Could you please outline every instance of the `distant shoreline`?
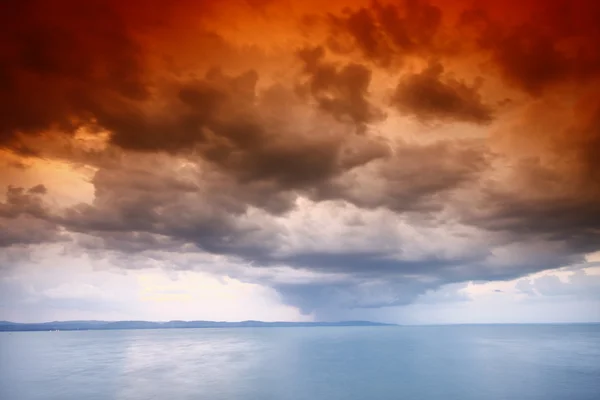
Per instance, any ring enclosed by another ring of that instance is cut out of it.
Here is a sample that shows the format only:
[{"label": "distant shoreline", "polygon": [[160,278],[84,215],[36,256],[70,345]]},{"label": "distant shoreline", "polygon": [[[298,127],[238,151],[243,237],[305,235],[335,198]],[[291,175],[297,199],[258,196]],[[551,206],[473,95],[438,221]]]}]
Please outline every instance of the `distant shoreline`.
[{"label": "distant shoreline", "polygon": [[39,323],[18,323],[6,321],[0,321],[0,332],[71,331],[110,330],[148,330],[171,329],[194,329],[217,328],[245,328],[326,327],[403,327],[407,328],[426,327],[434,328],[439,327],[484,326],[545,326],[600,325],[600,322],[547,322],[525,323],[466,323],[444,324],[411,324],[405,325],[364,321],[314,322],[286,322],[282,321],[270,322],[249,320],[237,322],[215,321],[172,321],[162,322],[140,321],[58,321]]},{"label": "distant shoreline", "polygon": [[234,328],[257,327],[265,328],[288,327],[347,327],[370,326],[398,326],[394,324],[381,323],[366,321],[315,322],[275,322],[253,321],[228,322],[222,321],[174,321],[162,322],[140,321],[59,321],[40,323],[17,323],[5,321],[0,321],[0,332],[37,331],[70,331],[93,330],[112,330],[171,329],[216,328]]}]

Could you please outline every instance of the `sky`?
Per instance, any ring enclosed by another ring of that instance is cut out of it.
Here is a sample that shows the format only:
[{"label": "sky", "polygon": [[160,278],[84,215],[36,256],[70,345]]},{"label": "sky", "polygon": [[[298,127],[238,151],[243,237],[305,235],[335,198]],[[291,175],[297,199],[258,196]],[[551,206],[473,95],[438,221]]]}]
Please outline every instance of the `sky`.
[{"label": "sky", "polygon": [[23,0],[0,2],[0,256],[0,320],[31,322],[58,320],[238,320],[295,321],[371,320],[404,324],[568,322],[600,322],[600,26],[600,3],[594,0],[394,0],[390,1],[198,0]]}]

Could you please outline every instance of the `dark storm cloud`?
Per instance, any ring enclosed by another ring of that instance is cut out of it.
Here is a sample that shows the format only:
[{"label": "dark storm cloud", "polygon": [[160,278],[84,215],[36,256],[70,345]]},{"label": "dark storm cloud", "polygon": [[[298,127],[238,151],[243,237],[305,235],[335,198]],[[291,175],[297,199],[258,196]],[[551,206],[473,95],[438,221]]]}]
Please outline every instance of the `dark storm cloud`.
[{"label": "dark storm cloud", "polygon": [[0,23],[3,27],[3,33],[0,39],[0,106],[3,116],[0,126],[0,145],[9,145],[18,148],[17,133],[36,133],[54,127],[66,131],[72,131],[82,119],[87,120],[93,112],[88,106],[102,99],[120,98],[141,99],[147,94],[142,72],[142,59],[139,47],[127,33],[127,29],[112,2],[92,1],[83,3],[78,1],[61,1],[26,0],[15,2],[9,1],[0,3]]},{"label": "dark storm cloud", "polygon": [[43,196],[46,192],[46,188],[42,185],[38,185],[28,189],[17,187],[9,186],[6,193],[6,200],[0,203],[0,248],[15,245],[34,244],[58,241],[67,239],[61,231],[60,226],[51,220],[49,211],[43,200]]},{"label": "dark storm cloud", "polygon": [[[328,199],[340,198],[353,203],[360,207],[371,208],[384,207],[399,213],[408,212],[422,212],[425,220],[429,213],[443,209],[455,190],[472,185],[476,185],[481,175],[488,171],[490,161],[492,157],[485,145],[479,141],[454,140],[425,145],[402,143],[393,148],[393,156],[373,162],[370,166],[373,172],[369,179],[358,180],[350,175],[334,180],[319,188],[317,198]],[[357,186],[364,190],[356,190]]]},{"label": "dark storm cloud", "polygon": [[6,218],[13,218],[23,214],[29,215],[33,217],[42,219],[46,217],[48,212],[41,196],[47,192],[45,186],[41,184],[27,189],[20,187],[9,186],[7,189],[5,202],[1,204],[0,211],[0,215]]},{"label": "dark storm cloud", "polygon": [[[307,311],[314,310],[318,302],[344,307],[378,307],[410,303],[420,294],[445,283],[465,280],[475,276],[482,279],[499,277],[498,270],[481,268],[490,248],[459,255],[410,253],[392,232],[374,236],[365,233],[381,230],[382,226],[361,220],[343,222],[340,236],[341,245],[327,252],[299,247],[283,254],[279,251],[288,245],[289,228],[276,221],[271,214],[291,210],[298,195],[303,193],[304,187],[287,188],[262,180],[241,181],[212,163],[186,158],[187,167],[181,167],[179,161],[166,154],[136,153],[123,153],[117,165],[110,163],[99,169],[92,181],[96,195],[93,204],[81,204],[52,215],[39,213],[39,217],[60,225],[69,231],[84,235],[78,243],[90,251],[116,251],[133,256],[155,251],[177,252],[204,251],[254,262],[255,268],[268,268],[285,265],[325,274],[333,273],[348,277],[349,281],[331,284],[322,283],[282,284],[275,282],[259,282],[275,287],[286,301]],[[371,208],[386,207],[399,213],[414,212],[413,226],[419,226],[428,215],[432,217],[443,208],[444,198],[439,195],[473,181],[486,165],[475,143],[457,142],[453,145],[404,145],[394,149],[394,155],[379,160],[373,180],[379,180],[384,191],[370,200],[351,192],[353,185],[344,187],[331,185],[329,194],[332,199],[340,199]],[[348,229],[354,229],[362,244],[373,250],[356,250],[345,238]],[[502,271],[501,278],[524,272],[525,268]],[[253,216],[252,206],[262,208],[266,213]],[[128,268],[134,268],[138,263],[133,261],[126,264]],[[540,265],[531,265],[528,270],[538,270]],[[370,188],[365,187],[366,193],[375,194]],[[381,240],[389,240],[389,245],[383,246]],[[325,225],[318,229],[328,230],[329,226]],[[318,181],[323,186],[328,181]]]},{"label": "dark storm cloud", "polygon": [[[344,253],[321,253],[317,252],[290,256],[285,258],[286,262],[293,265],[308,266],[313,270],[324,272],[348,273],[365,278],[375,278],[383,276],[406,275],[408,276],[418,274],[428,275],[432,271],[434,276],[445,267],[467,262],[465,259],[447,259],[425,258],[417,260],[406,260],[399,257],[393,257],[382,252],[353,252],[349,249]],[[398,252],[403,251],[399,247]]]},{"label": "dark storm cloud", "polygon": [[[262,128],[255,119],[255,86],[259,77],[254,70],[234,77],[225,76],[219,69],[211,69],[202,80],[187,82],[164,89],[157,97],[163,105],[161,109],[149,113],[145,109],[145,104],[133,104],[118,107],[108,105],[97,113],[98,123],[112,132],[111,142],[125,149],[144,151],[175,151],[189,148],[198,143],[210,142],[213,135],[216,143],[212,143],[214,147],[221,146],[239,147],[250,146],[263,135]],[[217,149],[211,149],[208,153],[214,157],[223,156]],[[218,142],[219,137],[223,139],[224,144]],[[229,149],[226,147],[221,150],[226,153]]]},{"label": "dark storm cloud", "polygon": [[[421,0],[402,0],[397,2],[374,1],[369,6],[348,8],[340,15],[330,15],[327,23],[332,31],[326,42],[329,49],[340,54],[358,54],[379,66],[394,70],[410,57],[445,59],[479,56],[490,60],[480,67],[487,71],[494,69],[510,84],[534,95],[539,95],[549,86],[566,82],[582,82],[597,77],[600,70],[600,53],[596,45],[600,37],[596,22],[600,17],[600,6],[593,0],[557,1],[528,0],[521,2],[508,1],[500,3],[488,0],[478,2],[474,5],[469,2],[457,1],[439,8],[432,2]],[[454,19],[455,11],[459,17]]]},{"label": "dark storm cloud", "polygon": [[[515,237],[538,237],[553,241],[560,241],[566,243],[569,251],[574,254],[597,251],[600,247],[600,194],[597,190],[597,182],[589,181],[584,185],[596,185],[595,187],[577,187],[572,177],[564,177],[554,169],[544,169],[534,173],[532,166],[528,165],[527,169],[518,169],[519,173],[524,175],[525,180],[530,186],[519,191],[489,188],[482,190],[481,206],[476,209],[465,210],[464,215],[465,222],[482,228],[489,231],[509,232]],[[556,181],[537,189],[531,189],[543,179],[552,179]]]},{"label": "dark storm cloud", "polygon": [[586,0],[569,1],[563,0],[548,2],[536,0],[531,0],[516,4],[507,3],[506,8],[499,6],[501,13],[494,9],[497,5],[491,2],[484,2],[472,8],[463,11],[457,29],[462,30],[471,30],[473,39],[480,48],[491,55],[493,63],[508,81],[534,95],[540,95],[545,88],[558,83],[583,81],[597,76],[600,71],[600,53],[596,44],[600,38],[596,22],[600,16],[600,7],[597,2]]},{"label": "dark storm cloud", "polygon": [[295,305],[304,313],[316,313],[319,319],[322,313],[326,313],[328,308],[332,307],[340,309],[365,308],[377,308],[411,304],[420,294],[424,293],[430,288],[435,288],[437,284],[417,282],[409,279],[404,280],[400,279],[394,281],[389,278],[385,283],[370,283],[353,281],[337,283],[321,283],[317,282],[309,284],[282,284],[274,285],[275,289],[280,292],[287,303]]},{"label": "dark storm cloud", "polygon": [[[146,105],[137,103],[102,105],[96,107],[97,124],[111,131],[111,142],[124,149],[147,152],[167,151],[171,153],[197,154],[243,182],[265,181],[283,189],[298,188],[324,181],[348,168],[355,167],[388,154],[385,142],[372,138],[362,138],[346,132],[344,126],[312,114],[311,110],[291,91],[280,85],[274,85],[259,92],[256,87],[259,79],[258,74],[252,70],[236,75],[226,75],[219,69],[213,68],[201,79],[180,83],[166,89],[160,96],[161,109],[148,113],[145,109]],[[342,72],[341,76],[333,75],[334,81],[315,86],[316,91],[335,89],[339,96],[320,104],[336,117],[351,116],[353,122],[363,124],[370,116],[369,105],[364,98],[367,81],[357,84]],[[301,120],[309,127],[300,129],[295,122]],[[293,113],[302,108],[302,115]]]},{"label": "dark storm cloud", "polygon": [[[93,204],[81,204],[67,209],[58,220],[63,225],[76,232],[87,233],[104,238],[106,247],[126,251],[141,251],[147,241],[147,249],[152,249],[157,236],[162,240],[169,238],[180,244],[193,244],[206,251],[244,257],[270,263],[268,254],[273,251],[273,241],[282,230],[269,220],[272,216],[292,210],[296,197],[302,192],[303,187],[287,188],[276,181],[256,180],[242,181],[203,161],[187,159],[188,168],[181,168],[167,157],[140,154],[130,156],[132,161],[123,163],[117,168],[102,168],[95,175],[93,180],[96,196]],[[254,208],[262,209],[266,217],[253,220],[247,215]],[[156,170],[156,164],[162,165],[161,171]],[[129,246],[128,241],[136,242]]]},{"label": "dark storm cloud", "polygon": [[[600,99],[595,85],[586,90],[582,89],[577,102],[571,105],[572,109],[562,104],[551,106],[543,102],[534,114],[523,117],[525,129],[536,124],[546,116],[566,110],[570,119],[544,127],[544,136],[531,138],[534,144],[532,155],[512,164],[510,170],[510,185],[499,185],[492,181],[486,181],[479,191],[477,202],[481,205],[476,208],[464,207],[464,221],[487,230],[509,232],[515,237],[539,237],[564,242],[573,254],[597,251],[600,247],[600,131]],[[515,140],[528,131],[517,130],[505,134]]]},{"label": "dark storm cloud", "polygon": [[[240,225],[236,219],[246,211],[247,203],[236,198],[231,182],[227,183],[227,177],[219,174],[212,181],[209,176],[199,177],[195,171],[178,170],[187,177],[178,178],[174,165],[163,158],[147,155],[148,161],[138,160],[137,164],[125,164],[115,170],[102,169],[97,172],[93,180],[96,196],[93,204],[81,204],[67,209],[60,219],[61,223],[73,231],[97,236],[102,239],[104,247],[124,251],[141,251],[155,248],[159,242],[167,246],[183,245],[187,243],[196,243],[206,251],[226,252],[229,240],[242,246],[244,232],[248,229]],[[163,162],[162,172],[158,173],[150,163]],[[150,173],[153,178],[144,180],[139,184],[138,178]],[[250,188],[246,188],[246,196],[251,197]],[[96,246],[98,242],[90,242]]]},{"label": "dark storm cloud", "polygon": [[384,118],[383,112],[372,105],[367,99],[371,77],[371,71],[363,65],[350,63],[340,67],[333,63],[325,61],[325,50],[322,46],[300,50],[299,57],[304,65],[304,74],[307,78],[307,82],[299,87],[300,93],[307,92],[314,98],[320,108],[342,121],[348,119],[359,127],[363,131],[366,124]]},{"label": "dark storm cloud", "polygon": [[334,51],[345,53],[358,49],[364,57],[382,66],[387,67],[393,66],[395,60],[401,62],[403,57],[418,54],[426,54],[432,51],[436,46],[436,38],[439,33],[442,16],[441,10],[425,1],[417,0],[405,0],[392,4],[374,1],[371,6],[357,9],[347,9],[342,16],[330,16],[330,23],[332,34],[328,41],[329,48]]},{"label": "dark storm cloud", "polygon": [[[233,141],[234,147],[221,152],[211,150],[205,152],[205,158],[214,162],[232,172],[244,182],[267,180],[274,182],[283,189],[301,188],[317,184],[348,169],[365,164],[374,159],[385,157],[388,153],[385,142],[372,137],[364,138],[349,132],[346,126],[315,114],[291,92],[283,86],[275,85],[260,94],[254,108],[254,138],[247,138],[243,121],[230,120],[233,111],[225,113],[224,118],[231,121],[223,124],[225,128],[231,123],[234,132],[239,135],[239,139]],[[354,102],[346,103],[342,100],[332,100],[330,112],[337,116],[339,112],[345,113],[344,107],[354,107]],[[227,129],[221,130],[216,126],[213,130],[217,135],[227,136]],[[231,152],[238,157],[230,157]],[[359,102],[358,107],[364,106]]]},{"label": "dark storm cloud", "polygon": [[[339,307],[372,307],[407,304],[426,291],[451,282],[510,279],[575,261],[584,253],[600,249],[599,109],[572,114],[577,124],[557,135],[547,131],[534,140],[539,159],[552,154],[551,163],[519,163],[509,159],[514,172],[508,188],[502,186],[492,167],[499,158],[484,141],[448,139],[427,144],[400,141],[402,132],[392,132],[390,142],[376,138],[372,129],[386,114],[375,106],[370,91],[373,68],[389,73],[409,58],[452,57],[465,49],[444,31],[442,10],[423,1],[409,0],[392,5],[377,2],[327,18],[333,33],[325,47],[310,47],[299,52],[302,81],[295,92],[289,85],[265,83],[259,69],[228,73],[216,67],[205,72],[154,79],[144,48],[136,39],[160,12],[150,12],[149,20],[129,21],[142,7],[120,8],[117,2],[95,0],[91,2],[64,1],[61,8],[39,1],[3,2],[0,21],[9,33],[1,37],[0,102],[4,117],[0,123],[0,145],[26,153],[19,135],[34,134],[56,127],[68,134],[82,124],[109,131],[108,152],[119,154],[109,162],[90,162],[97,170],[91,182],[95,190],[94,202],[55,210],[45,203],[46,187],[9,188],[5,202],[0,204],[0,246],[49,242],[61,239],[63,230],[80,235],[79,242],[87,250],[116,251],[133,257],[155,251],[179,253],[204,251],[254,263],[256,269],[286,265],[318,274],[339,274],[341,281],[298,283],[265,282],[281,292],[285,300],[308,312],[333,302]],[[462,22],[476,37],[466,36],[464,47],[476,47],[476,59],[491,57],[491,68],[517,87],[542,97],[555,83],[589,83],[600,64],[593,21],[597,9],[591,5],[589,15],[562,2],[567,22],[557,20],[557,9],[541,16],[542,25],[535,25],[535,12],[519,28],[492,18],[486,9],[464,12]],[[491,123],[492,111],[478,94],[478,87],[446,75],[442,65],[431,62],[424,72],[404,75],[392,98],[395,109],[425,121]],[[313,201],[312,206],[337,202],[357,207],[360,213],[387,213],[371,222],[356,216],[347,219],[326,208],[312,217],[321,224],[309,225],[310,215],[292,224],[282,223],[300,208],[300,200]],[[359,55],[356,62],[329,61],[338,57]],[[581,105],[598,105],[594,94]],[[443,228],[448,233],[434,235],[432,226]],[[470,228],[467,234],[455,227]]]},{"label": "dark storm cloud", "polygon": [[489,123],[492,119],[492,111],[489,106],[484,104],[475,86],[471,86],[462,81],[451,78],[443,78],[443,66],[438,63],[430,63],[428,67],[420,73],[402,77],[396,88],[392,97],[392,105],[401,113],[414,116],[423,121],[460,121],[481,124]]},{"label": "dark storm cloud", "polygon": [[[203,56],[207,59],[216,54],[221,57],[229,57],[233,52],[231,46],[216,33],[207,31],[200,27],[182,27],[178,21],[183,10],[200,18],[208,18],[213,2],[180,0],[171,2],[143,1],[92,0],[84,2],[73,0],[25,0],[16,2],[1,2],[0,7],[0,24],[4,27],[0,41],[0,107],[4,116],[0,122],[0,147],[6,147],[24,154],[35,154],[22,139],[23,135],[37,135],[51,131],[51,135],[71,135],[81,126],[115,130],[114,142],[128,148],[175,151],[191,144],[200,134],[192,131],[203,123],[203,116],[198,114],[180,116],[186,120],[174,121],[160,120],[147,115],[152,102],[157,101],[156,92],[163,96],[164,81],[174,80],[165,85],[177,88],[175,75],[181,72],[167,59],[174,56],[162,48],[170,39],[170,30],[181,29],[181,35],[193,30],[195,43],[204,47]],[[202,96],[208,113],[222,101],[210,86]],[[206,70],[206,62],[198,61],[197,70]],[[171,106],[178,107],[182,105],[171,98]],[[140,133],[136,137],[130,130],[136,130]],[[180,100],[185,103],[185,92]]]},{"label": "dark storm cloud", "polygon": [[[316,292],[325,304],[336,304],[341,307],[375,307],[406,304],[422,293],[443,284],[471,279],[508,279],[547,268],[550,264],[516,262],[508,268],[486,265],[486,257],[490,254],[493,244],[465,254],[452,255],[440,253],[411,255],[404,252],[404,245],[391,233],[380,238],[365,236],[363,241],[372,251],[354,249],[344,238],[347,226],[341,232],[342,247],[325,252],[300,247],[289,253],[280,254],[279,250],[287,245],[288,229],[266,214],[253,217],[247,202],[253,186],[240,186],[219,173],[211,180],[206,175],[194,177],[202,183],[197,187],[187,182],[188,174],[180,170],[181,182],[173,182],[173,173],[165,163],[159,175],[142,185],[134,183],[143,175],[137,170],[145,163],[137,162],[113,171],[99,171],[94,181],[97,194],[94,204],[72,207],[59,221],[70,231],[84,233],[95,239],[82,244],[92,250],[115,250],[133,255],[156,251],[195,252],[199,250],[254,262],[254,268],[268,268],[285,265],[325,274],[340,274],[350,280],[340,283],[315,283],[285,284],[263,281],[279,290],[285,300],[307,311],[316,309]],[[365,232],[372,232],[383,227],[356,220],[352,229]],[[377,241],[384,238],[391,240],[387,248]],[[377,290],[366,283],[381,281]],[[430,157],[439,157],[442,153],[437,148]],[[281,195],[281,189],[276,189],[271,195]],[[413,226],[418,226],[421,216],[417,216]],[[148,168],[152,169],[153,162],[147,162]],[[238,272],[232,272],[232,277],[239,277]],[[414,157],[421,158],[426,153],[420,153]],[[564,260],[556,256],[557,263]],[[136,266],[135,261],[126,265]],[[322,229],[330,229],[325,224]]]},{"label": "dark storm cloud", "polygon": [[[330,141],[331,151],[340,154],[326,157],[333,166],[321,175],[314,175],[309,182],[296,176],[295,156],[315,166],[320,165],[312,160],[310,152],[315,151],[315,157],[324,157],[323,146],[308,146],[299,140],[290,143],[290,150],[274,160],[281,163],[263,171],[252,179],[241,179],[236,171],[200,159],[186,158],[187,167],[182,167],[167,155],[138,154],[124,155],[120,165],[100,168],[92,180],[96,195],[93,205],[83,204],[67,209],[62,223],[70,229],[85,233],[92,232],[110,235],[114,232],[145,232],[171,238],[181,243],[192,243],[207,251],[249,257],[262,262],[290,262],[320,268],[318,262],[301,262],[302,258],[279,259],[272,255],[277,237],[286,231],[272,222],[273,216],[285,217],[295,208],[298,195],[316,200],[338,200],[373,209],[383,207],[398,212],[424,212],[424,216],[442,210],[454,190],[473,184],[487,167],[485,154],[478,144],[467,141],[432,145],[403,145],[393,149],[393,155],[382,149],[379,144],[361,136],[348,135],[342,130],[341,136],[334,135]],[[368,164],[374,175],[363,182],[352,179],[352,171]],[[267,153],[255,150],[246,155],[238,148],[239,157],[261,157],[264,164]],[[262,210],[264,216],[254,220],[248,216],[254,208]],[[341,253],[337,266],[349,265]],[[364,191],[354,191],[358,184]],[[325,259],[323,254],[323,265],[330,265]],[[131,240],[144,239],[134,235]]]},{"label": "dark storm cloud", "polygon": [[[538,249],[526,250],[523,254],[518,254],[521,249],[508,247],[510,252],[517,253],[508,264],[497,264],[488,258],[501,247],[497,244],[487,243],[477,251],[461,257],[435,256],[414,260],[391,257],[382,253],[318,253],[298,255],[284,260],[290,265],[326,273],[338,273],[346,278],[333,282],[325,280],[301,283],[277,283],[263,282],[277,289],[282,295],[284,300],[306,312],[324,312],[328,307],[349,308],[374,308],[396,306],[409,304],[425,293],[439,289],[443,285],[463,283],[469,281],[486,281],[511,280],[530,274],[566,265],[581,260],[564,251],[553,252],[545,256],[540,256]],[[462,297],[454,293],[457,298]]]},{"label": "dark storm cloud", "polygon": [[38,194],[42,195],[47,193],[47,189],[43,184],[39,184],[37,185],[32,187],[27,190],[28,193],[33,194]]}]

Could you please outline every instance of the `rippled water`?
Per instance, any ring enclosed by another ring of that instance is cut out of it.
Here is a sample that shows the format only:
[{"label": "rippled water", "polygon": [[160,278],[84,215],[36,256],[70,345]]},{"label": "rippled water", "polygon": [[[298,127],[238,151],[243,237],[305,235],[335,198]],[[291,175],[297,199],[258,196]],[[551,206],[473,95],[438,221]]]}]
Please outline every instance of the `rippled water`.
[{"label": "rippled water", "polygon": [[370,400],[405,399],[488,399],[541,399],[600,400],[600,325],[490,325],[486,326],[318,328],[264,328],[106,331],[0,333],[0,400],[70,400],[119,399],[128,400],[169,399],[313,400],[318,399]]}]

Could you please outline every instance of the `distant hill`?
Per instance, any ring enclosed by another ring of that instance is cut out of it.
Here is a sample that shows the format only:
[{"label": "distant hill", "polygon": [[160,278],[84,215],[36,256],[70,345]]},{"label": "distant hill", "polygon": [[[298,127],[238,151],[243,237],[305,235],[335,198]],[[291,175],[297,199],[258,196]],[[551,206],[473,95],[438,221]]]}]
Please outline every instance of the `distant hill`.
[{"label": "distant hill", "polygon": [[273,327],[339,327],[366,326],[393,326],[393,324],[388,324],[365,321],[316,322],[272,322],[254,321],[250,320],[248,321],[235,322],[215,321],[175,321],[161,322],[139,321],[59,321],[40,323],[17,323],[5,321],[0,321],[0,331],[45,331],[64,330],[68,331],[81,330],[157,329],[190,328],[227,328],[262,327],[266,328]]}]

